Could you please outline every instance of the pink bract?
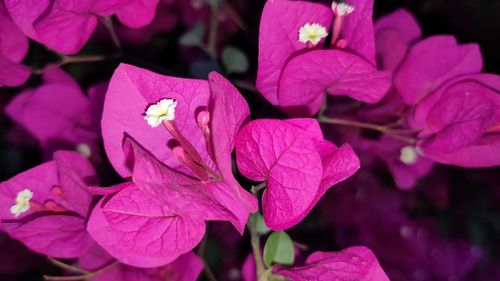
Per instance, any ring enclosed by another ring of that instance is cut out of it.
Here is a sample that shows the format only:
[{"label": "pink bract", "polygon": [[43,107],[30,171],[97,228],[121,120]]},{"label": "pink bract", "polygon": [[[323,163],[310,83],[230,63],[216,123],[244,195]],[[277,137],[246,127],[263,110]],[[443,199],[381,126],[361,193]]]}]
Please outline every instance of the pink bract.
[{"label": "pink bract", "polygon": [[126,25],[132,27],[140,27],[149,24],[154,17],[158,0],[148,0],[144,1],[138,0],[129,1],[123,0],[102,1],[90,0],[81,1],[57,0],[52,1],[46,0],[37,1],[27,0],[5,0],[6,7],[15,24],[29,37],[37,41],[58,52],[69,55],[77,53],[87,42],[97,26],[98,21],[98,17],[106,17],[117,13],[118,18]]},{"label": "pink bract", "polygon": [[199,276],[203,268],[203,264],[199,257],[191,252],[181,256],[176,260],[168,265],[162,267],[146,269],[140,268],[135,268],[118,262],[103,249],[95,243],[87,252],[78,259],[78,265],[84,269],[94,271],[94,272],[107,267],[108,268],[95,276],[91,281],[154,281],[161,280],[184,281],[195,281]]},{"label": "pink bract", "polygon": [[308,116],[316,114],[325,100],[325,94],[340,96],[347,96],[366,103],[377,103],[391,87],[391,73],[378,71],[374,66],[358,56],[340,50],[314,50],[290,59],[283,71],[279,86],[278,100],[280,105],[284,110],[293,115],[303,115]]},{"label": "pink bract", "polygon": [[99,135],[99,127],[100,109],[102,105],[102,98],[106,88],[105,84],[90,88],[88,97],[86,96],[71,76],[59,68],[54,68],[45,72],[42,77],[42,84],[37,87],[25,90],[16,96],[7,106],[5,110],[9,117],[35,137],[44,151],[46,158],[51,157],[52,153],[59,149],[77,149],[79,145],[85,145],[89,147],[92,155],[97,156]]},{"label": "pink bract", "polygon": [[23,85],[31,74],[31,70],[26,66],[20,64],[28,52],[29,44],[28,39],[12,21],[2,1],[0,4],[0,87],[4,86],[13,87]]},{"label": "pink bract", "polygon": [[349,177],[359,169],[359,161],[349,145],[345,145],[339,148],[324,139],[318,124],[314,119],[292,119],[284,121],[260,119],[251,122],[242,129],[238,136],[236,150],[238,168],[243,175],[252,180],[266,182],[266,188],[263,195],[263,214],[267,226],[274,230],[280,230],[289,228],[298,223],[303,219],[331,186]]},{"label": "pink bract", "polygon": [[262,14],[259,35],[259,53],[258,64],[259,66],[256,85],[259,90],[265,98],[275,105],[279,104],[278,100],[279,82],[284,67],[292,55],[306,49],[307,45],[298,41],[298,34],[300,27],[307,23],[318,23],[324,26],[328,29],[331,25],[333,14],[331,10],[326,6],[321,4],[299,1],[276,0],[274,1],[267,1]]},{"label": "pink bract", "polygon": [[[86,219],[90,210],[92,199],[86,188],[90,185],[95,185],[97,181],[95,171],[89,162],[76,152],[60,151],[54,154],[54,160],[43,164],[24,172],[1,184],[0,199],[1,203],[0,218],[2,222],[2,230],[23,243],[35,252],[58,258],[74,258],[85,252],[91,241],[85,229]],[[30,202],[30,208],[16,217],[11,213],[10,209],[16,202],[16,197],[19,192],[26,189],[30,190],[34,194]]]},{"label": "pink bract", "polygon": [[389,279],[384,271],[381,267],[372,251],[365,247],[352,247],[338,252],[315,252],[308,257],[304,265],[290,268],[281,267],[277,267],[277,274],[281,275],[293,281],[301,281],[316,280],[320,281],[339,280],[374,281],[389,281]]},{"label": "pink bract", "polygon": [[405,103],[409,105],[415,104],[440,86],[444,82],[449,79],[460,75],[477,73],[481,72],[483,64],[479,46],[476,44],[459,45],[453,36],[434,36],[423,40],[414,45],[410,50],[406,58],[396,72],[394,78],[395,87]]},{"label": "pink bract", "polygon": [[405,9],[399,9],[392,13],[384,16],[375,22],[376,54],[379,68],[385,70],[395,70],[405,57],[408,50],[421,36],[420,26],[412,14]]},{"label": "pink bract", "polygon": [[492,74],[478,74],[459,77],[450,81],[418,103],[412,121],[412,126],[423,129],[419,135],[420,140],[418,145],[423,155],[441,163],[469,167],[489,167],[499,165],[500,160],[497,156],[500,150],[500,77]]}]

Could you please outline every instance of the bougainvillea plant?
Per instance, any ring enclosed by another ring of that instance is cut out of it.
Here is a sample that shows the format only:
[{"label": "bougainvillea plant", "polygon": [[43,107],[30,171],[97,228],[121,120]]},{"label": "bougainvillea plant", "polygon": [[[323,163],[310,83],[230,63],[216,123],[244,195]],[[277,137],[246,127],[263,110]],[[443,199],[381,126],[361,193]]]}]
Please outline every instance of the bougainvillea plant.
[{"label": "bougainvillea plant", "polygon": [[[485,170],[464,168],[492,168],[500,165],[500,76],[483,72],[483,59],[479,45],[459,42],[453,35],[425,36],[411,12],[401,8],[374,19],[374,0],[318,1],[271,0],[254,2],[218,0],[83,0],[0,0],[0,86],[6,97],[0,100],[8,128],[0,130],[11,149],[5,151],[10,167],[0,185],[0,226],[3,249],[15,249],[8,258],[0,250],[0,259],[23,260],[26,275],[0,265],[0,279],[13,280],[172,281],[217,280],[276,281],[496,280],[500,275],[485,233],[500,233],[496,210],[484,202],[500,202],[499,194],[488,181],[477,180]],[[459,199],[452,169],[473,173],[470,177],[486,187],[481,201],[468,200],[464,207]],[[257,21],[248,20],[246,5],[258,9]],[[245,42],[259,47],[254,55]],[[449,216],[458,211],[459,222]]]}]

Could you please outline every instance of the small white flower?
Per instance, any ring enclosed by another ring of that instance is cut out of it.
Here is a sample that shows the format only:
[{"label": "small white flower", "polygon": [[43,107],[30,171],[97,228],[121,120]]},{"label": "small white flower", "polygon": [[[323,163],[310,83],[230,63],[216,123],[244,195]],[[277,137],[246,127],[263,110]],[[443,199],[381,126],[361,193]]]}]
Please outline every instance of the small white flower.
[{"label": "small white flower", "polygon": [[327,37],[328,33],[325,27],[320,24],[316,23],[306,23],[306,24],[302,26],[299,30],[299,41],[302,43],[306,43],[310,42],[314,46],[318,44],[323,38]]},{"label": "small white flower", "polygon": [[177,104],[176,100],[164,98],[159,101],[155,104],[150,105],[147,109],[144,118],[151,127],[156,127],[160,125],[164,121],[171,121],[175,119],[175,108]]},{"label": "small white flower", "polygon": [[342,16],[347,15],[351,13],[355,10],[355,7],[343,2],[341,3],[334,1],[333,0],[331,7],[333,11],[336,16]]},{"label": "small white flower", "polygon": [[80,153],[80,154],[86,158],[90,158],[91,154],[92,156],[92,151],[89,145],[85,143],[80,143],[76,146],[75,150]]},{"label": "small white flower", "polygon": [[33,192],[29,189],[25,189],[17,193],[16,198],[16,202],[15,204],[11,206],[10,211],[15,217],[19,216],[30,209],[30,200],[31,200],[33,196]]},{"label": "small white flower", "polygon": [[406,146],[400,149],[400,161],[408,165],[412,165],[415,164],[418,158],[418,153],[416,149],[412,146]]}]

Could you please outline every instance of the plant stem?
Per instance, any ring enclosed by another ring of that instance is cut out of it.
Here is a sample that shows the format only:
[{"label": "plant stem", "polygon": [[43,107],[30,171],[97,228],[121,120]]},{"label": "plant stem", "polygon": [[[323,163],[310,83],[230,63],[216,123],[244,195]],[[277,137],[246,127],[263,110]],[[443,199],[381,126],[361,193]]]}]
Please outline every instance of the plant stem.
[{"label": "plant stem", "polygon": [[48,258],[48,261],[52,264],[64,270],[77,273],[86,274],[90,273],[92,272],[79,268],[79,267],[67,264],[56,259],[50,258]]},{"label": "plant stem", "polygon": [[260,247],[260,238],[258,233],[257,232],[256,224],[257,222],[256,216],[254,214],[250,216],[249,225],[249,229],[251,237],[251,245],[256,264],[257,272],[257,276],[259,277],[264,273],[265,269],[265,268]]},{"label": "plant stem", "polygon": [[31,71],[35,74],[42,74],[47,71],[53,68],[64,66],[64,65],[74,63],[80,63],[97,62],[112,59],[117,57],[121,54],[117,53],[116,54],[108,55],[85,55],[69,56],[61,55],[61,60],[58,62],[54,64],[50,64],[40,69],[34,69]]},{"label": "plant stem", "polygon": [[417,139],[410,137],[403,136],[400,134],[402,131],[390,129],[383,125],[376,124],[357,121],[353,120],[349,120],[337,118],[331,118],[323,116],[318,116],[318,121],[321,123],[339,125],[368,129],[381,132],[394,138],[406,143],[413,144],[417,143]]},{"label": "plant stem", "polygon": [[105,17],[100,17],[100,19],[103,24],[107,29],[110,35],[112,41],[115,46],[119,49],[121,49],[122,45],[113,26],[112,18],[109,16]]},{"label": "plant stem", "polygon": [[215,275],[210,268],[207,262],[203,259],[202,259],[204,267],[204,272],[206,276],[209,281],[217,281],[217,279]]},{"label": "plant stem", "polygon": [[227,0],[221,0],[222,5],[224,5],[225,9],[225,10],[231,19],[244,31],[248,31],[248,27],[245,23],[244,21],[233,7],[229,4]]},{"label": "plant stem", "polygon": [[207,51],[212,58],[215,59],[217,58],[216,43],[217,43],[218,23],[218,18],[219,6],[218,4],[210,6],[212,7],[210,22],[210,31],[208,39],[207,48],[206,46]]}]

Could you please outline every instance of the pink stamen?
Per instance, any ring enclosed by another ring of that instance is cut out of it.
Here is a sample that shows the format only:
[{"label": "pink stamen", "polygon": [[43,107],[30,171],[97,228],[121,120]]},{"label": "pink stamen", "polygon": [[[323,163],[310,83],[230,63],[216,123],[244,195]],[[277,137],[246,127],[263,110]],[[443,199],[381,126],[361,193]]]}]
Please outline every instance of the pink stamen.
[{"label": "pink stamen", "polygon": [[45,205],[44,205],[47,210],[55,212],[66,212],[67,210],[55,202],[51,200],[49,200],[45,202]]},{"label": "pink stamen", "polygon": [[44,211],[45,209],[46,208],[42,205],[33,201],[31,201],[30,204],[30,211],[36,212],[40,211]]},{"label": "pink stamen", "polygon": [[186,155],[184,148],[183,149],[181,146],[177,146],[173,148],[173,153],[177,158],[179,161],[192,170],[199,179],[203,181],[208,181],[209,177],[206,170],[205,170],[194,162],[191,159],[188,155]]},{"label": "pink stamen", "polygon": [[196,150],[188,140],[184,138],[177,127],[173,121],[164,121],[163,123],[168,132],[171,134],[174,139],[178,141],[180,145],[184,148],[185,152],[193,161],[197,163],[201,163],[203,162],[201,157]]},{"label": "pink stamen", "polygon": [[65,196],[64,192],[60,186],[54,186],[51,191],[52,194],[57,197],[63,200],[65,200]]},{"label": "pink stamen", "polygon": [[215,159],[215,153],[214,155],[212,140],[211,135],[211,131],[209,126],[210,120],[210,113],[206,111],[203,111],[198,114],[197,119],[199,125],[205,138],[206,142],[207,150],[209,154],[212,159]]},{"label": "pink stamen", "polygon": [[347,41],[345,39],[341,39],[336,42],[336,47],[340,49],[345,49],[347,46]]},{"label": "pink stamen", "polygon": [[337,46],[335,45],[340,36],[344,20],[344,16],[336,16],[334,21],[333,24],[332,29],[333,35],[331,41],[331,46]]}]

